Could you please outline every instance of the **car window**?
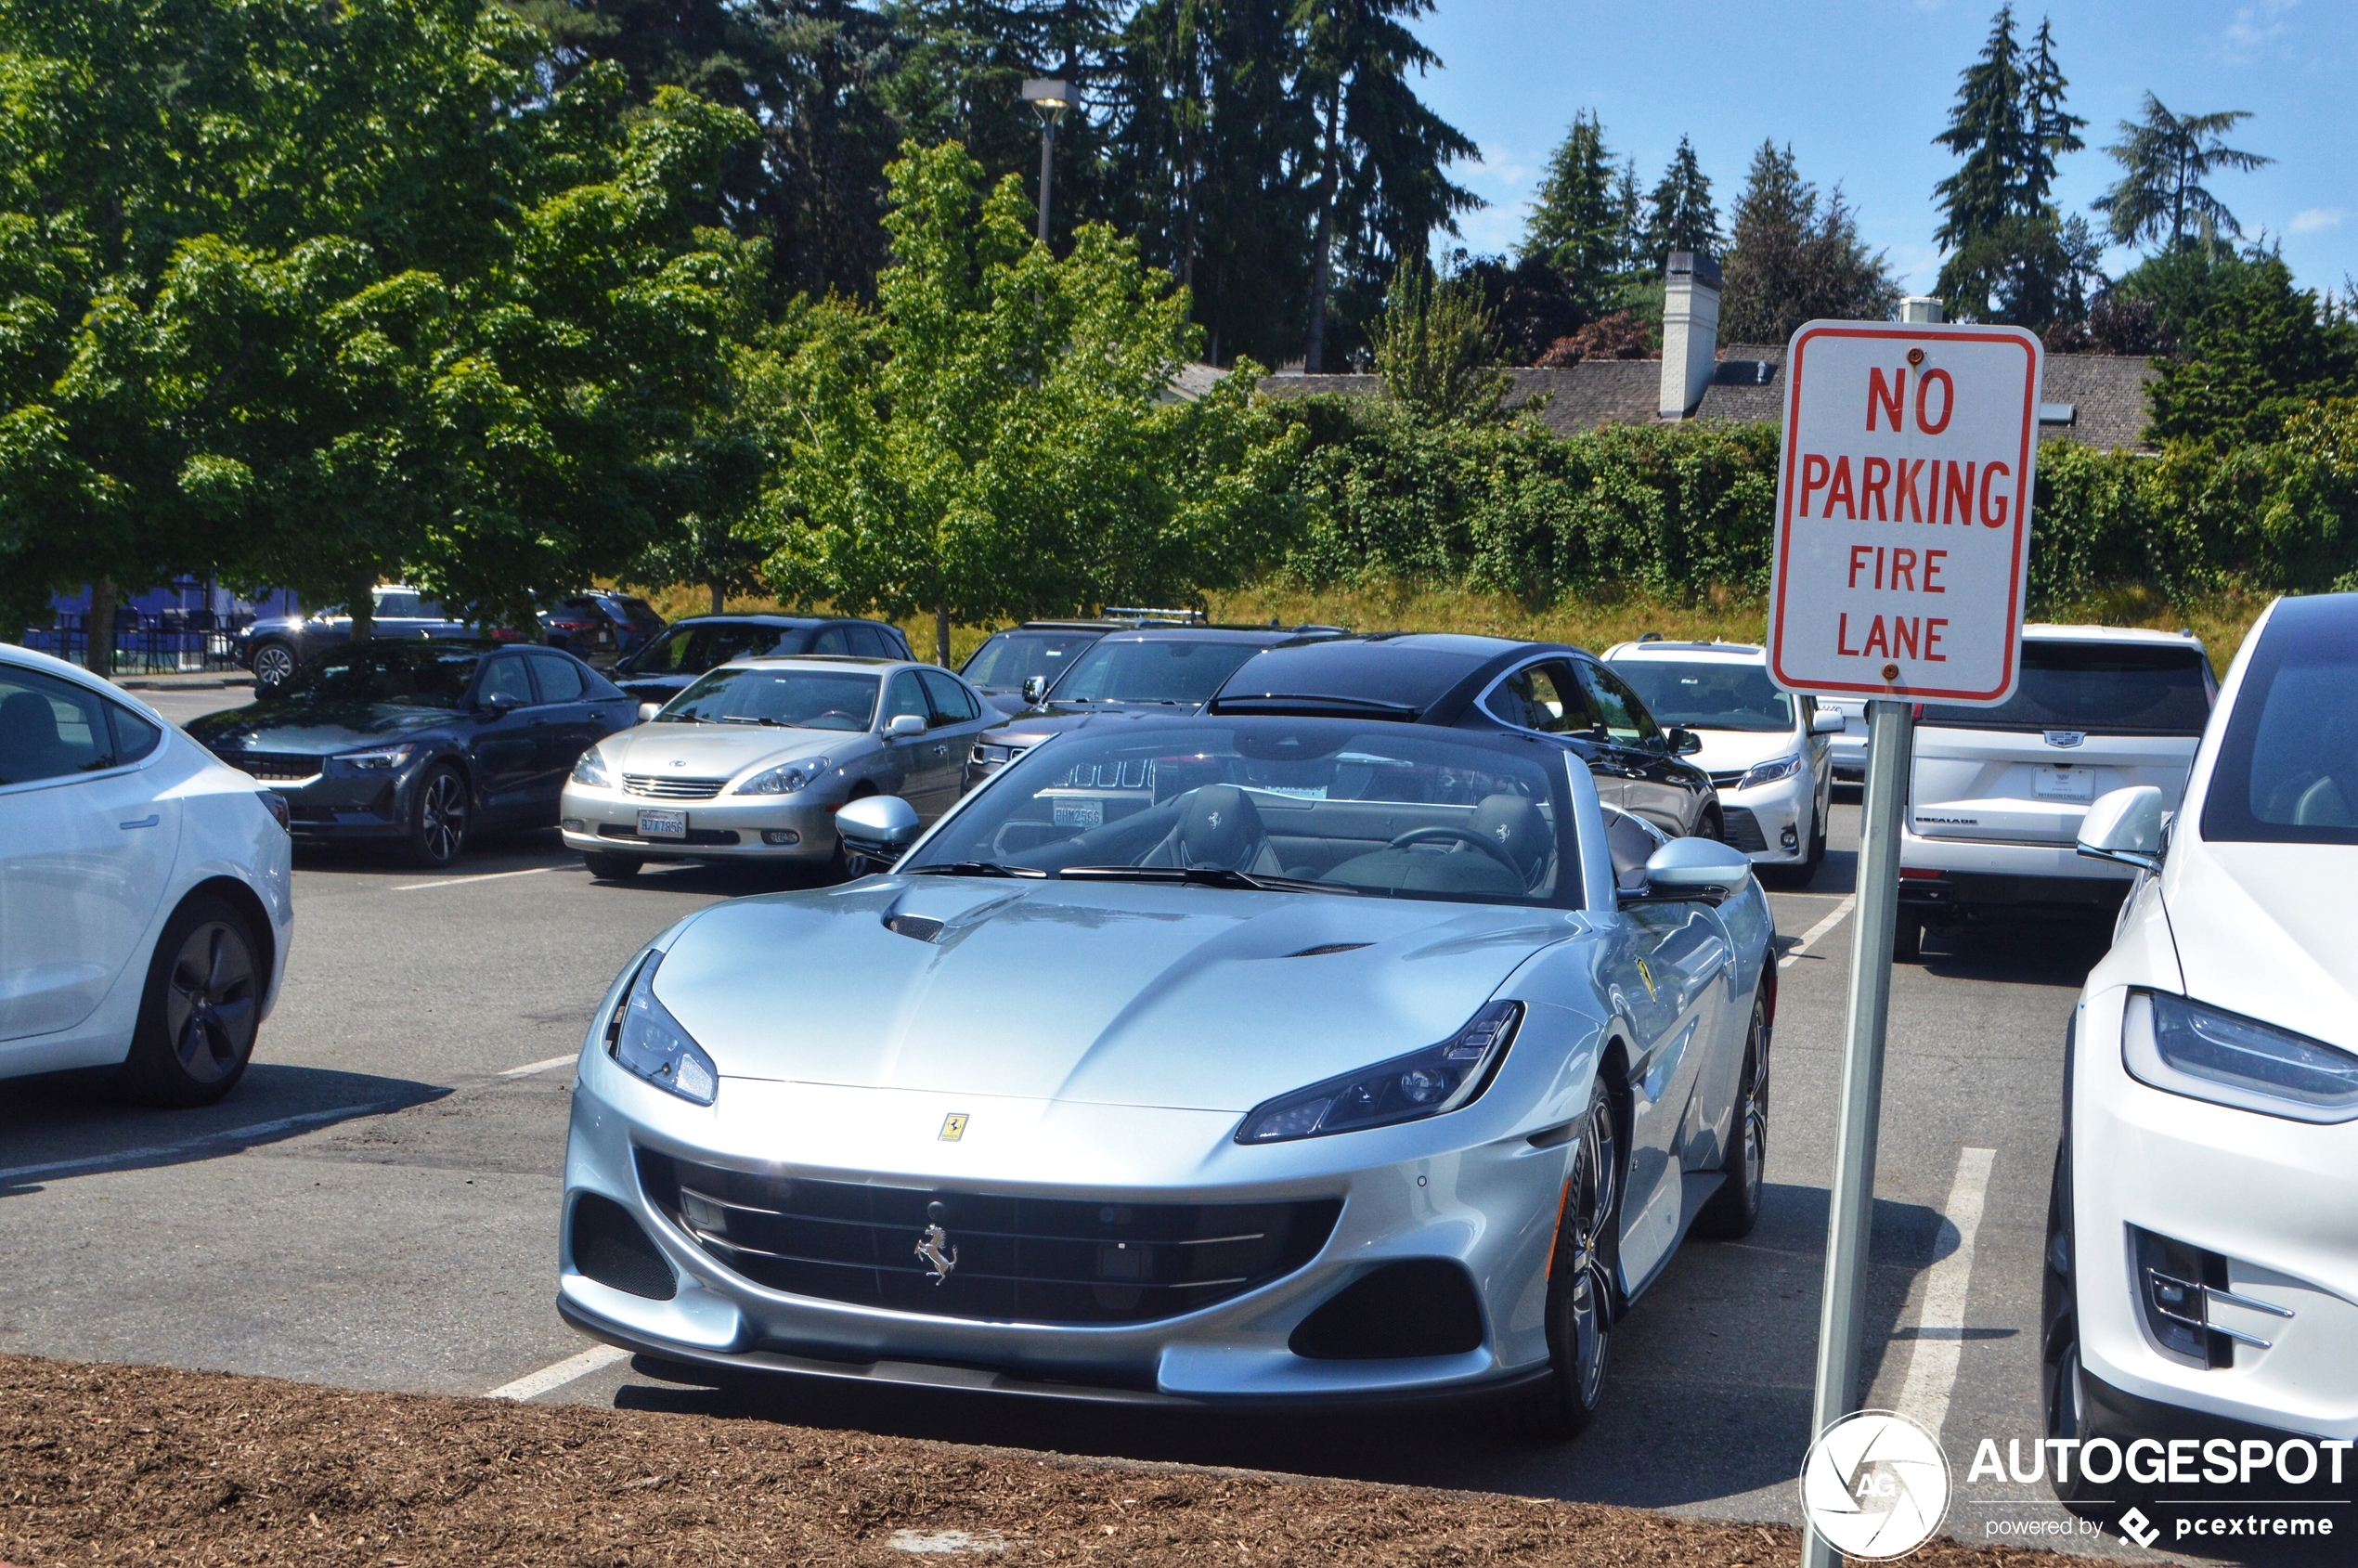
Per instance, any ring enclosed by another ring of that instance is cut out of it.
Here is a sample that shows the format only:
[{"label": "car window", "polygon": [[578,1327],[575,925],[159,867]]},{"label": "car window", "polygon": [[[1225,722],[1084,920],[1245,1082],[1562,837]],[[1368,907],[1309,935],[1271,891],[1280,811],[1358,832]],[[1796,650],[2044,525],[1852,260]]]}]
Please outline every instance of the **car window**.
[{"label": "car window", "polygon": [[926,719],[929,727],[932,722],[931,707],[926,698],[915,670],[905,670],[893,677],[887,696],[884,721],[888,725],[892,719],[905,715],[913,715]]},{"label": "car window", "polygon": [[108,725],[105,700],[70,682],[11,666],[0,665],[0,784],[12,784],[99,771],[115,766],[115,745]]},{"label": "car window", "polygon": [[974,698],[961,683],[945,672],[926,668],[917,673],[930,702],[935,725],[950,725],[966,722],[979,717],[979,709]]},{"label": "car window", "polygon": [[1764,665],[1703,659],[1634,658],[1614,661],[1610,671],[1635,689],[1645,707],[1659,723],[1698,729],[1758,732],[1787,732],[1794,727],[1793,697],[1776,688]]},{"label": "car window", "polygon": [[823,669],[732,666],[709,672],[666,706],[656,718],[659,722],[757,724],[835,731],[864,732],[871,726],[879,683],[875,675]]},{"label": "car window", "polygon": [[151,754],[162,740],[162,732],[159,727],[139,715],[119,705],[109,704],[109,716],[112,723],[115,755],[118,764],[125,765],[137,762]]},{"label": "car window", "polygon": [[810,652],[821,654],[846,654],[851,653],[847,628],[839,625],[822,628],[811,639]]},{"label": "car window", "polygon": [[2207,657],[2197,647],[2026,639],[2021,645],[2021,664],[2015,694],[1994,709],[1925,704],[1917,721],[1921,724],[2006,731],[2074,730],[2088,733],[2199,736],[2208,721],[2215,692]]},{"label": "car window", "polygon": [[1566,769],[1527,740],[1394,723],[1246,718],[1074,732],[1020,758],[939,830],[907,870],[972,860],[1072,876],[1088,868],[1171,872],[1193,867],[1304,879],[1373,896],[1479,902],[1577,904],[1580,888]]},{"label": "car window", "polygon": [[491,660],[483,673],[477,701],[486,703],[495,698],[506,698],[520,706],[532,705],[534,696],[523,658],[509,657]]},{"label": "car window", "polygon": [[1592,728],[1585,699],[1560,662],[1529,667],[1509,675],[1486,697],[1484,706],[1498,720],[1517,727],[1550,733],[1586,732]]},{"label": "car window", "polygon": [[969,681],[989,691],[1017,692],[1029,676],[1044,675],[1052,688],[1079,653],[1099,641],[1102,632],[1076,629],[1015,629],[993,634],[972,654],[959,672]]},{"label": "car window", "polygon": [[558,703],[580,700],[588,690],[583,680],[584,667],[574,660],[551,654],[537,654],[530,656],[543,702]]},{"label": "car window", "polygon": [[904,659],[913,658],[913,654],[905,637],[897,627],[879,626],[875,628],[883,644],[883,656]]},{"label": "car window", "polygon": [[1192,706],[1209,702],[1231,675],[1260,650],[1249,642],[1159,637],[1139,640],[1102,638],[1082,653],[1051,690],[1058,700],[1148,703]]},{"label": "car window", "polygon": [[1623,681],[1600,666],[1581,661],[1577,666],[1579,680],[1586,690],[1599,722],[1613,741],[1626,745],[1641,744],[1658,734],[1657,726],[1642,702]]},{"label": "car window", "polygon": [[408,592],[379,592],[373,596],[374,612],[377,616],[387,618],[416,618],[420,614],[420,599],[416,594]]},{"label": "car window", "polygon": [[615,601],[633,627],[644,631],[660,629],[665,624],[661,616],[644,600],[631,596],[617,596]]},{"label": "car window", "polygon": [[420,640],[379,640],[330,652],[308,662],[268,700],[283,703],[383,703],[454,709],[471,686],[484,655],[479,651],[452,648]]},{"label": "car window", "polygon": [[2281,602],[2254,651],[2221,741],[2199,824],[2205,840],[2358,845],[2358,616],[2342,595],[2340,601]]}]

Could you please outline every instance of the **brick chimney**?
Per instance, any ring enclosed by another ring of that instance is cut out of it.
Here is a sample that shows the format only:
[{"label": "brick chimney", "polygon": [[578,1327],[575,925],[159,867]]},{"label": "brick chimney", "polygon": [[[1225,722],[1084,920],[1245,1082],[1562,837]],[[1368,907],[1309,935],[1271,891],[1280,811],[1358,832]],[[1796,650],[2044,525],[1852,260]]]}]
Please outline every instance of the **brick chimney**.
[{"label": "brick chimney", "polygon": [[1719,266],[1707,255],[1673,251],[1666,263],[1659,415],[1665,420],[1682,420],[1698,406],[1715,373],[1721,275]]}]

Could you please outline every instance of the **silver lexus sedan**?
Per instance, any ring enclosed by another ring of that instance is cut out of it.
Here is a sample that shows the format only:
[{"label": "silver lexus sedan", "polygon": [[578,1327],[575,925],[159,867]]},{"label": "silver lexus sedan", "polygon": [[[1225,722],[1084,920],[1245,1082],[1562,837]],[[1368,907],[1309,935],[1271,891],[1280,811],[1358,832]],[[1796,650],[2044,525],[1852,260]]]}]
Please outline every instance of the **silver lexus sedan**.
[{"label": "silver lexus sedan", "polygon": [[1048,1396],[1208,1406],[1498,1396],[1535,1433],[1567,1437],[1586,1426],[1602,1393],[1613,1329],[1691,1229],[1727,1238],[1748,1232],[1760,1206],[1774,978],[1771,916],[1743,855],[1717,843],[1616,830],[1580,759],[1548,739],[1344,719],[1103,717],[1034,749],[926,831],[895,800],[860,801],[841,813],[847,838],[899,863],[853,884],[719,903],[667,930],[622,969],[586,1034],[572,1118],[561,1244],[560,1311],[594,1337],[677,1363]]}]

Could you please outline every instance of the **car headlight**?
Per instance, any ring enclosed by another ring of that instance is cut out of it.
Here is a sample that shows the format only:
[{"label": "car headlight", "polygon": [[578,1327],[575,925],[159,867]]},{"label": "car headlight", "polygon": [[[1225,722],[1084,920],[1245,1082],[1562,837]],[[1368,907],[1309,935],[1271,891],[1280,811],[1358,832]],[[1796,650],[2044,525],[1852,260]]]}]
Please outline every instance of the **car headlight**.
[{"label": "car headlight", "polygon": [[810,785],[827,771],[831,764],[826,757],[803,759],[773,767],[753,776],[735,787],[733,794],[775,795],[796,793]]},{"label": "car headlight", "polygon": [[1010,760],[1013,753],[1010,747],[999,745],[978,745],[973,748],[972,757],[975,761],[986,764],[1004,764]]},{"label": "car headlight", "polygon": [[571,772],[571,782],[590,787],[611,788],[611,781],[603,767],[597,752],[593,749],[583,752]]},{"label": "car headlight", "polygon": [[1743,789],[1776,782],[1792,777],[1800,771],[1803,759],[1799,755],[1794,755],[1759,764],[1747,771],[1739,781],[1736,787]]},{"label": "car headlight", "polygon": [[1441,1043],[1263,1102],[1246,1115],[1234,1139],[1241,1144],[1263,1144],[1346,1132],[1417,1120],[1457,1109],[1476,1098],[1487,1086],[1509,1048],[1523,1012],[1522,1003],[1497,1000],[1483,1006],[1458,1032]]},{"label": "car headlight", "polygon": [[393,745],[375,747],[338,755],[333,758],[342,768],[365,772],[379,772],[397,771],[410,759],[417,748],[413,743],[402,743]]},{"label": "car headlight", "polygon": [[608,1052],[616,1062],[645,1081],[699,1105],[711,1105],[717,1096],[718,1072],[712,1060],[653,994],[653,983],[663,955],[657,952],[646,959],[607,1027]]},{"label": "car headlight", "polygon": [[2155,1088],[2241,1109],[2309,1122],[2336,1123],[2358,1119],[2358,1056],[2287,1030],[2163,992],[2136,991],[2130,998],[2123,1027],[2123,1060],[2131,1076]]}]

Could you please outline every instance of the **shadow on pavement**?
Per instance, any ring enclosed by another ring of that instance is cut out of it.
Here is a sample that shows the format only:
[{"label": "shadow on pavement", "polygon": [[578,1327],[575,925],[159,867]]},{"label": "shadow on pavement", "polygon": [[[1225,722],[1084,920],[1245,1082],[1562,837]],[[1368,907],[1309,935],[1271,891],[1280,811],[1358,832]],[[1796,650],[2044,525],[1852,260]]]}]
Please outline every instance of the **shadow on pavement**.
[{"label": "shadow on pavement", "polygon": [[214,1159],[343,1122],[408,1108],[451,1093],[445,1086],[370,1074],[255,1062],[227,1098],[210,1107],[162,1110],[129,1104],[116,1096],[106,1071],[90,1071],[14,1081],[0,1106],[0,1148],[7,1152],[0,1168],[0,1198],[38,1190],[43,1181],[99,1171],[155,1167]]}]

